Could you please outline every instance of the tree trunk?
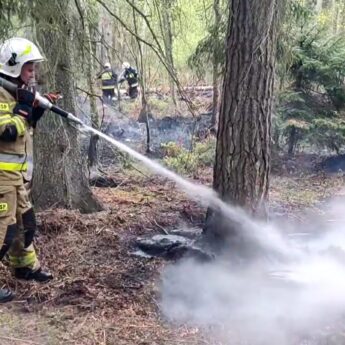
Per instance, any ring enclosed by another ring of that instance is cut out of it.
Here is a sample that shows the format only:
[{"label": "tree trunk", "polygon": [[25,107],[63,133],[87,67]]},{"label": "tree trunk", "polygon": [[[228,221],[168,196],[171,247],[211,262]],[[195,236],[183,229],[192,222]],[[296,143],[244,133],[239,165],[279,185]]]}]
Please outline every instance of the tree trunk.
[{"label": "tree trunk", "polygon": [[[150,144],[151,146],[151,141],[149,121],[149,116],[148,118],[149,110],[149,105],[146,98],[146,85],[145,74],[143,54],[143,49],[142,44],[136,37],[136,42],[138,47],[138,51],[139,59],[136,59],[137,65],[140,69],[141,78],[139,80],[140,85],[141,89],[141,110],[138,118],[138,122],[145,123],[146,127],[146,132],[147,136],[146,141],[146,154],[151,152]],[[138,25],[136,15],[134,9],[132,13],[133,17],[134,29],[136,34],[138,35]],[[145,28],[146,27],[142,28],[142,32],[144,32]]]},{"label": "tree trunk", "polygon": [[[76,129],[54,114],[50,113],[44,116],[40,122],[35,134],[34,146],[36,149],[34,153],[35,167],[33,185],[33,198],[35,206],[40,209],[46,209],[52,207],[58,207],[78,209],[82,212],[93,212],[101,209],[99,203],[94,199],[88,183],[87,172],[87,154],[81,152],[79,133]],[[46,55],[50,66],[56,66],[56,70],[51,70],[51,86],[53,90],[61,90],[63,95],[62,108],[74,114],[76,109],[72,70],[73,52],[73,32],[65,18],[70,18],[72,11],[67,0],[49,19],[50,24],[61,25],[60,29],[64,36],[57,40],[54,32],[44,32],[44,36],[39,27],[37,36]],[[61,13],[61,9],[65,9],[65,13]]]},{"label": "tree trunk", "polygon": [[294,150],[296,146],[297,142],[297,131],[296,127],[292,126],[290,129],[289,133],[288,142],[288,155],[291,156],[294,154]]},{"label": "tree trunk", "polygon": [[315,9],[317,13],[320,13],[323,7],[323,0],[316,0]]},{"label": "tree trunk", "polygon": [[[213,54],[213,101],[212,108],[211,125],[211,129],[215,129],[217,125],[218,105],[219,94],[218,83],[218,65],[219,67],[218,58],[218,53],[216,49]],[[220,6],[220,0],[214,0],[213,8],[214,10],[214,14],[215,18],[214,19],[215,35],[216,39],[218,39],[219,31],[219,26],[221,21]]]},{"label": "tree trunk", "polygon": [[338,26],[340,11],[340,9],[336,2],[334,2],[333,5],[333,14],[332,12],[333,24],[332,26],[333,30],[333,34],[337,34],[339,30],[338,31]]},{"label": "tree trunk", "polygon": [[[173,43],[172,24],[171,13],[173,0],[161,0],[162,16],[162,32],[164,44],[165,52],[169,68],[173,71],[175,71],[174,65],[173,52]],[[176,107],[177,104],[176,99],[175,84],[174,80],[169,74],[169,83],[171,95],[173,102]]]},{"label": "tree trunk", "polygon": [[340,28],[341,26],[341,32],[344,33],[345,33],[345,0],[343,3],[341,14],[341,23]]},{"label": "tree trunk", "polygon": [[[276,28],[278,9],[277,0],[231,0],[230,5],[230,14],[227,39],[226,65],[219,118],[219,125],[217,137],[216,156],[214,168],[214,188],[223,200],[242,207],[254,215],[266,216],[266,202],[268,197],[270,162],[271,119],[275,66]],[[237,234],[238,230],[235,225],[223,221],[222,216],[208,209],[205,231],[223,239],[228,235]]]},{"label": "tree trunk", "polygon": [[[86,66],[86,75],[89,88],[90,98],[91,126],[96,129],[100,129],[100,124],[96,101],[95,93],[95,85],[94,80],[95,76],[94,65],[94,59],[92,41],[95,40],[92,36],[92,32],[89,21],[89,15],[88,5],[85,0],[80,0],[80,7],[84,21],[84,45],[86,54],[85,68]],[[98,163],[98,149],[97,149],[99,137],[95,134],[91,134],[90,139],[88,154],[88,161],[89,171],[93,171],[97,169]]]},{"label": "tree trunk", "polygon": [[322,9],[328,9],[332,8],[334,0],[322,0]]},{"label": "tree trunk", "polygon": [[105,36],[104,31],[105,33],[104,25],[102,22],[101,27],[101,37],[100,39],[101,43],[100,50],[100,56],[101,62],[103,65],[106,61],[106,57],[105,40]]},{"label": "tree trunk", "polygon": [[212,111],[210,129],[215,130],[217,126],[218,114],[218,102],[219,98],[218,79],[218,63],[214,61],[213,62],[213,92],[212,107]]}]

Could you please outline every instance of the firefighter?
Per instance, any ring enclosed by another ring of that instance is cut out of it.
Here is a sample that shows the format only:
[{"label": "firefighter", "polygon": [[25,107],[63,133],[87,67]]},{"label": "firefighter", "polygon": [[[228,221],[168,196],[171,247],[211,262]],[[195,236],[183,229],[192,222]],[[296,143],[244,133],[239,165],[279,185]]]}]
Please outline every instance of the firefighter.
[{"label": "firefighter", "polygon": [[[35,44],[23,38],[11,38],[3,43],[0,47],[0,76],[18,85],[17,92],[10,93],[0,86],[0,261],[6,256],[16,278],[41,282],[52,280],[52,275],[48,272],[42,271],[33,244],[34,235],[36,230],[36,218],[26,190],[24,176],[28,179],[27,172],[33,169],[29,166],[33,162],[27,157],[32,157],[32,152],[28,151],[31,146],[30,128],[34,128],[44,112],[43,108],[35,106],[35,90],[28,88],[35,76],[35,65],[44,59]],[[10,289],[0,289],[0,303],[13,299],[14,295]],[[44,95],[53,103],[58,97],[53,94]]]},{"label": "firefighter", "polygon": [[96,78],[101,79],[102,83],[102,93],[103,101],[108,104],[112,104],[113,101],[115,101],[115,88],[117,85],[117,74],[112,70],[111,66],[112,65],[108,62],[104,64],[104,68],[102,72]]},{"label": "firefighter", "polygon": [[122,71],[119,78],[119,83],[121,83],[125,81],[126,80],[128,84],[128,94],[131,99],[133,99],[137,98],[138,94],[138,74],[135,68],[131,67],[129,63],[127,62],[123,62],[122,67]]}]

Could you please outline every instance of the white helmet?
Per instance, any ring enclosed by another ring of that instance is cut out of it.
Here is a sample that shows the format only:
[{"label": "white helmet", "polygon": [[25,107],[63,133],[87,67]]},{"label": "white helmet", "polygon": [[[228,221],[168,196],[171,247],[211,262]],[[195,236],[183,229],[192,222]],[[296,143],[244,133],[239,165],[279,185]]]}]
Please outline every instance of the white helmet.
[{"label": "white helmet", "polygon": [[104,68],[111,68],[111,64],[108,62],[107,61],[104,65]]},{"label": "white helmet", "polygon": [[39,62],[44,60],[44,58],[35,44],[28,40],[23,38],[12,38],[5,41],[0,47],[0,72],[6,75],[11,77],[16,78],[20,76],[22,67],[25,63],[30,62]]},{"label": "white helmet", "polygon": [[122,67],[124,69],[126,69],[130,67],[130,66],[129,62],[123,62]]}]

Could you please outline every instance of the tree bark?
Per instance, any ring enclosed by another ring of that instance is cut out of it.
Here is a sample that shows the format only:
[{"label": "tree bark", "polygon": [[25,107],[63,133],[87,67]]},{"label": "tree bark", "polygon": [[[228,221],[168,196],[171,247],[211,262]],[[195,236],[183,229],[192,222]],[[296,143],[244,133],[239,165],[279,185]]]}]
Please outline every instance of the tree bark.
[{"label": "tree bark", "polygon": [[294,152],[297,142],[297,131],[296,127],[292,126],[289,131],[288,144],[288,154],[289,156],[293,156]]},{"label": "tree bark", "polygon": [[[242,207],[254,215],[265,216],[269,185],[271,124],[271,118],[275,69],[276,28],[278,9],[278,0],[231,0],[230,5],[230,14],[227,39],[226,66],[222,93],[214,170],[214,188],[223,200]],[[239,231],[236,224],[224,223],[221,216],[212,210],[208,210],[205,230],[223,238],[230,234],[235,234]]]},{"label": "tree bark", "polygon": [[[145,123],[146,127],[146,153],[151,153],[151,139],[149,121],[149,115],[148,117],[150,107],[147,101],[146,94],[146,84],[145,71],[143,55],[143,50],[142,43],[136,38],[136,42],[138,46],[138,52],[139,58],[136,59],[137,65],[140,69],[141,73],[141,77],[139,81],[141,89],[141,108],[138,119],[138,122]],[[138,34],[138,26],[136,14],[133,8],[132,15],[133,13],[133,20],[135,33]],[[145,27],[143,27],[141,31],[145,31]]]},{"label": "tree bark", "polygon": [[[96,101],[95,93],[95,81],[94,83],[95,73],[94,66],[95,62],[94,59],[92,42],[94,39],[90,25],[89,20],[89,11],[87,2],[84,0],[80,0],[80,7],[82,14],[84,18],[84,44],[86,55],[85,65],[86,69],[86,75],[89,88],[90,98],[90,104],[91,126],[96,129],[100,129],[100,124]],[[97,169],[98,163],[98,142],[99,138],[96,134],[91,134],[90,139],[88,154],[88,161],[89,171],[93,171]]]},{"label": "tree bark", "polygon": [[337,34],[339,30],[338,29],[338,25],[340,13],[340,5],[339,7],[335,1],[333,4],[332,18],[333,16],[333,22],[332,26],[333,30],[333,34]]},{"label": "tree bark", "polygon": [[[218,116],[218,107],[219,95],[218,82],[219,76],[218,78],[219,69],[218,56],[218,52],[215,50],[213,54],[213,97],[212,108],[211,125],[211,129],[215,129],[217,125]],[[214,0],[213,6],[214,12],[214,17],[215,35],[216,39],[218,39],[219,31],[219,27],[221,19],[220,8],[220,0]]]},{"label": "tree bark", "polygon": [[[79,133],[76,129],[54,114],[48,113],[42,118],[35,133],[34,144],[35,150],[34,155],[35,167],[33,185],[33,198],[35,206],[39,209],[46,209],[52,207],[58,207],[78,209],[82,212],[91,212],[101,210],[100,206],[93,196],[89,186],[87,174],[87,153],[81,154]],[[69,1],[65,1],[49,19],[49,24],[61,25],[60,29],[64,36],[57,40],[55,32],[44,32],[44,36],[39,27],[37,36],[51,66],[57,66],[50,70],[50,87],[54,90],[61,90],[63,95],[62,107],[66,110],[75,114],[76,107],[75,98],[75,91],[73,83],[73,49],[72,45],[74,32],[65,18],[70,18],[72,11]],[[65,9],[65,13],[60,13],[61,9]]]},{"label": "tree bark", "polygon": [[341,32],[344,33],[345,33],[345,2],[344,0],[341,12],[341,23],[340,21],[341,25],[340,25],[341,27]]},{"label": "tree bark", "polygon": [[[165,51],[166,58],[170,69],[173,71],[175,71],[173,55],[173,43],[172,22],[171,15],[173,0],[161,0],[162,18],[161,28],[162,32]],[[175,107],[177,104],[176,100],[175,83],[174,79],[169,75],[169,81],[171,96]]]}]

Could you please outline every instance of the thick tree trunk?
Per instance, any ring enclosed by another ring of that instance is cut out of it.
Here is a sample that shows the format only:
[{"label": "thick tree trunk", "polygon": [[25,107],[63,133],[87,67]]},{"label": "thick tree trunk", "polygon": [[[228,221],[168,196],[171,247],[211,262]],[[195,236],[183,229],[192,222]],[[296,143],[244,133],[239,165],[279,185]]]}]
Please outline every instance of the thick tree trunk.
[{"label": "thick tree trunk", "polygon": [[[268,197],[270,162],[271,114],[272,108],[275,67],[276,23],[278,0],[231,0],[230,5],[230,14],[227,43],[226,68],[224,79],[219,119],[219,123],[214,171],[214,188],[224,200],[243,207],[253,214],[262,216],[266,214],[266,202]],[[235,225],[222,222],[221,216],[209,209],[205,230],[224,238],[226,234],[239,231]]]},{"label": "thick tree trunk", "polygon": [[[35,167],[33,185],[33,198],[35,206],[40,209],[46,209],[52,207],[60,207],[78,209],[83,212],[93,212],[101,209],[99,203],[95,200],[89,187],[87,173],[87,153],[81,154],[81,148],[78,131],[56,115],[49,113],[42,118],[36,131],[34,144],[35,150],[34,155]],[[61,23],[56,17],[52,17],[50,23],[57,23],[64,24],[61,28],[66,36],[56,40],[55,33],[50,34],[38,32],[38,37],[51,67],[56,63],[56,70],[52,70],[50,87],[54,90],[61,90],[63,95],[63,101],[61,105],[65,110],[74,113],[76,109],[72,70],[73,50],[72,44],[73,40],[73,34],[66,21],[60,17]],[[69,18],[71,11],[68,1],[60,8],[65,8],[66,12],[62,14],[63,18]]]}]

